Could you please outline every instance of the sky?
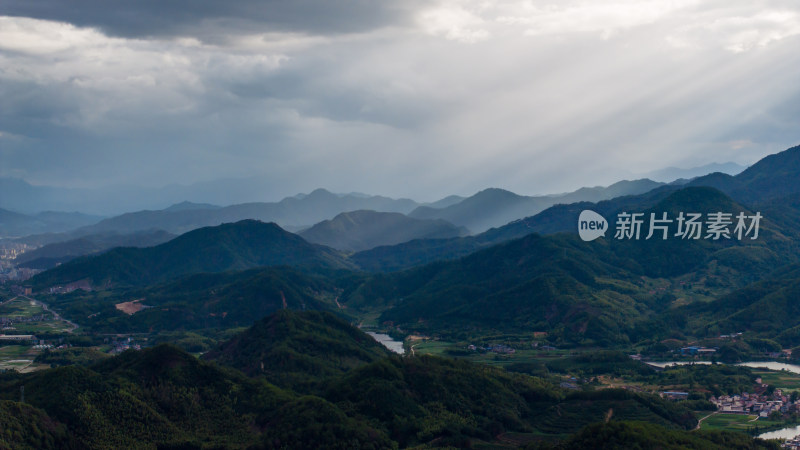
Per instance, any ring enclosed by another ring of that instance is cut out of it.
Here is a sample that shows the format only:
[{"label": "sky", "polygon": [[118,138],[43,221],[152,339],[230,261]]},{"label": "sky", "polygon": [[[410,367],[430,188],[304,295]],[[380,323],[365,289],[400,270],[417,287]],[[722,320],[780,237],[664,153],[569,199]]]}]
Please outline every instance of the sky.
[{"label": "sky", "polygon": [[800,4],[796,0],[618,1],[328,0],[140,0],[3,0],[0,4],[0,177],[20,178],[34,184],[88,188],[117,185],[158,186],[250,177],[263,179],[265,201],[323,187],[336,192],[364,192],[429,201],[451,194],[468,195],[490,186],[530,195],[570,191],[582,186],[603,185],[669,166],[692,167],[720,161],[751,164],[764,156],[800,144]]}]

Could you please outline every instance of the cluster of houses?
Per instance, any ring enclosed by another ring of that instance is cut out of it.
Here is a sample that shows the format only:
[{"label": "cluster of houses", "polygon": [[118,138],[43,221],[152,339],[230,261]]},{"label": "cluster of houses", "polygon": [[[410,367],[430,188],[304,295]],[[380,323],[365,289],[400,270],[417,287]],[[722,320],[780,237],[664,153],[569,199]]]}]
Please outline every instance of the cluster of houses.
[{"label": "cluster of houses", "polygon": [[782,448],[786,448],[792,450],[800,450],[800,436],[797,436],[793,438],[785,441],[781,446]]},{"label": "cluster of houses", "polygon": [[73,282],[66,285],[60,285],[51,287],[47,290],[51,294],[67,294],[79,289],[89,292],[92,288],[88,280],[78,280],[80,281]]},{"label": "cluster of houses", "polygon": [[517,351],[515,349],[503,344],[490,344],[485,347],[476,346],[471,344],[467,348],[471,351],[479,351],[492,352],[500,354],[513,354]]},{"label": "cluster of houses", "polygon": [[704,355],[709,356],[715,354],[718,348],[712,348],[696,346],[690,346],[688,347],[683,347],[680,351],[681,355],[686,355],[690,356],[699,355]]},{"label": "cluster of houses", "polygon": [[114,340],[110,342],[111,346],[109,353],[113,355],[118,354],[130,349],[141,350],[141,345],[133,342],[132,338],[128,337],[121,340]]},{"label": "cluster of houses", "polygon": [[[512,354],[516,353],[516,349],[504,344],[489,344],[484,347],[471,344],[466,347],[469,351],[491,352],[502,354]],[[534,342],[530,345],[536,349],[548,351],[554,351],[558,348],[548,345],[542,345],[538,342]],[[539,333],[545,335],[547,333]]]},{"label": "cluster of houses", "polygon": [[25,316],[0,316],[0,328],[4,329],[12,329],[15,322],[16,323],[24,323],[41,322],[53,320],[53,316],[50,314],[39,314],[41,315]]},{"label": "cluster of houses", "polygon": [[783,393],[781,389],[775,389],[771,395],[766,394],[768,385],[761,383],[760,377],[754,389],[755,393],[743,393],[740,395],[724,395],[717,397],[712,397],[708,400],[716,405],[719,412],[731,414],[749,414],[758,415],[760,419],[769,417],[772,413],[777,412],[782,415],[800,411],[800,401],[793,401]]}]

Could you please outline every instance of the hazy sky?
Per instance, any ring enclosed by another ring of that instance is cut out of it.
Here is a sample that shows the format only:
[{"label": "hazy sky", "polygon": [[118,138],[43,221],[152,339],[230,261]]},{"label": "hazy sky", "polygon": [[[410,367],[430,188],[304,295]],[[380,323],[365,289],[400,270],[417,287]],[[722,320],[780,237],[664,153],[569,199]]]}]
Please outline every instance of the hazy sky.
[{"label": "hazy sky", "polygon": [[610,182],[667,166],[689,167],[728,160],[744,164],[800,143],[800,8],[797,0],[775,1],[536,1],[296,0],[274,1],[236,0],[1,0],[0,5],[0,176],[19,177],[38,184],[91,187],[112,184],[160,185],[260,175],[266,181],[265,201],[321,187],[340,192],[358,191],[429,200],[451,193],[468,194],[493,185],[524,194],[551,193]]}]

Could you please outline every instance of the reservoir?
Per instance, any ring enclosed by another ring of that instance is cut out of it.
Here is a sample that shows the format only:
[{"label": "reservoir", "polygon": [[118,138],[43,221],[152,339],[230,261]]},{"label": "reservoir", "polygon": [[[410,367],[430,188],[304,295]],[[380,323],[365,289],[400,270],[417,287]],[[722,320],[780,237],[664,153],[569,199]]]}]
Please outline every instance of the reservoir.
[{"label": "reservoir", "polygon": [[399,354],[404,354],[403,343],[399,341],[393,340],[389,335],[385,334],[370,332],[366,332],[371,336],[377,341],[392,351]]},{"label": "reservoir", "polygon": [[794,438],[796,436],[800,435],[800,426],[795,426],[773,431],[763,433],[757,436],[758,437],[764,439],[780,439],[785,440]]}]

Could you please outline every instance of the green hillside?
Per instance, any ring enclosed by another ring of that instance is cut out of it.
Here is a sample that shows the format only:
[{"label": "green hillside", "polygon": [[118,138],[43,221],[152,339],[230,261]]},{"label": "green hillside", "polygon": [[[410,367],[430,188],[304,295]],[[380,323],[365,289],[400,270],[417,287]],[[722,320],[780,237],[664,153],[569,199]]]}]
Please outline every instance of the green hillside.
[{"label": "green hillside", "polygon": [[239,222],[194,230],[158,246],[147,248],[118,248],[98,256],[81,258],[62,265],[39,275],[31,281],[40,288],[87,279],[97,286],[130,285],[141,286],[161,282],[187,274],[249,269],[254,267],[283,265],[324,268],[346,268],[351,266],[335,250],[309,243],[298,236],[283,230],[273,223],[263,223],[252,219]]},{"label": "green hillside", "polygon": [[370,336],[329,312],[297,312],[282,310],[257,322],[246,331],[223,343],[216,349],[203,355],[203,359],[215,361],[220,364],[236,368],[251,376],[262,375],[277,386],[294,388],[306,392],[321,381],[328,380],[359,366],[389,356],[389,351]]},{"label": "green hillside", "polygon": [[443,444],[462,447],[472,438],[491,440],[495,435],[508,431],[538,434],[542,436],[561,437],[574,433],[587,424],[604,420],[610,408],[619,413],[618,420],[644,420],[678,429],[692,429],[698,421],[689,410],[656,397],[640,395],[620,390],[566,394],[542,379],[506,372],[500,369],[474,365],[466,362],[426,356],[411,358],[392,357],[357,369],[330,386],[326,397],[346,411],[352,411],[356,417],[364,417],[383,429],[402,446],[425,442],[438,435],[444,435]]},{"label": "green hillside", "polygon": [[[796,300],[800,295],[800,266],[790,265],[779,270],[770,277],[724,295],[714,301],[692,304],[667,312],[656,318],[649,328],[652,337],[665,336],[671,332],[678,331],[694,336],[710,338],[715,338],[721,334],[747,333],[750,338],[762,338],[774,340],[772,345],[785,348],[792,348],[800,345],[800,306]],[[739,346],[738,351],[746,351],[750,349],[746,338]]]},{"label": "green hillside", "polygon": [[77,441],[69,435],[65,426],[53,420],[41,410],[26,404],[8,400],[0,400],[0,444],[0,448],[7,449],[32,450],[59,449],[76,449],[80,448]]},{"label": "green hillside", "polygon": [[[309,275],[287,267],[273,267],[246,271],[209,274],[197,274],[145,288],[84,292],[79,290],[65,295],[50,296],[48,302],[89,330],[105,333],[134,332],[162,332],[171,330],[222,329],[249,326],[259,319],[284,308],[299,310],[322,310],[336,308],[335,300],[338,295],[339,289],[336,284],[324,277]],[[133,302],[136,308],[134,313],[125,313],[116,306],[126,302]]]},{"label": "green hillside", "polygon": [[[394,448],[425,444],[463,446],[475,441],[493,441],[504,432],[526,433],[558,439],[605,417],[611,408],[620,419],[650,421],[676,430],[693,428],[697,421],[688,409],[660,399],[617,390],[568,394],[541,379],[465,362],[432,357],[403,358],[392,356],[361,366],[331,380],[318,397],[284,391],[258,378],[248,378],[239,372],[205,363],[175,348],[163,345],[149,349],[128,352],[87,367],[68,366],[22,375],[0,375],[0,398],[15,397],[24,384],[27,402],[37,410],[25,407],[41,424],[53,419],[50,435],[30,431],[16,434],[32,442],[81,442],[81,448],[271,448],[293,447],[299,443],[305,448]],[[7,401],[3,406],[18,415],[18,407]],[[315,367],[305,367],[307,375],[314,374]]]}]

